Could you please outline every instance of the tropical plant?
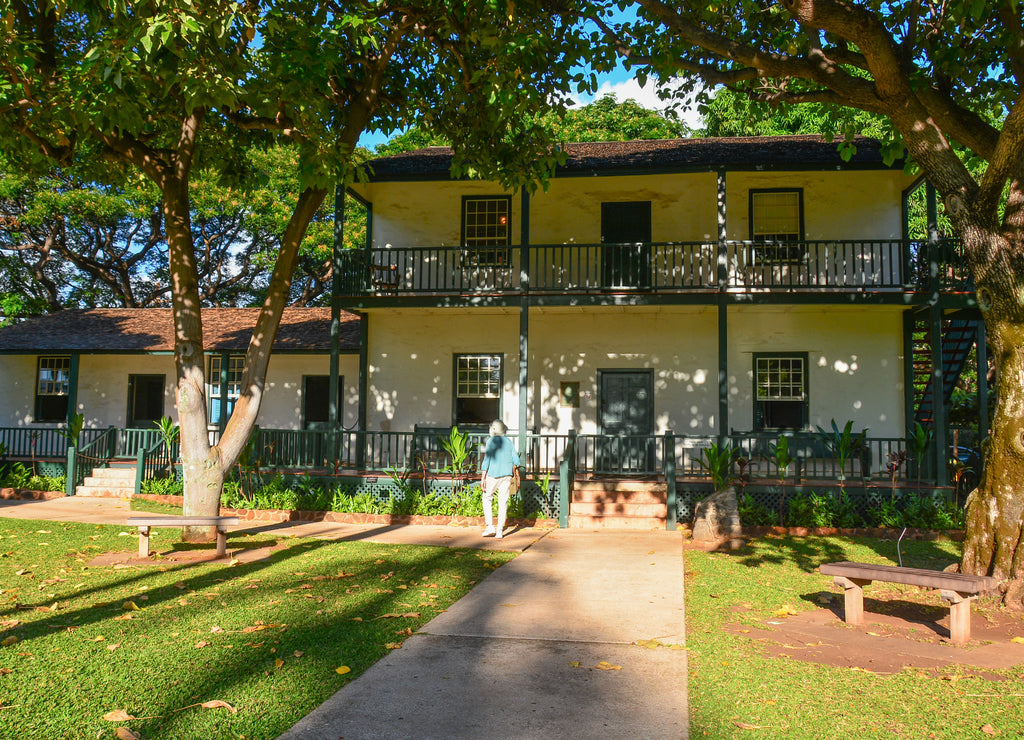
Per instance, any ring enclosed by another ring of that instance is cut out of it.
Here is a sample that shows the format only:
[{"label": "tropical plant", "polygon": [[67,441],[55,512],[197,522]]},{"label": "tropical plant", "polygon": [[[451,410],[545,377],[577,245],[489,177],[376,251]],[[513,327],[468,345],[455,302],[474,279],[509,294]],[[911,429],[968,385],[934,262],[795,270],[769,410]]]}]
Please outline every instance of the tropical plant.
[{"label": "tropical plant", "polygon": [[716,443],[712,443],[709,447],[702,449],[702,459],[698,459],[698,464],[709,474],[712,480],[713,487],[716,492],[726,489],[735,481],[736,475],[733,469],[742,455],[740,450],[727,443],[720,446]]},{"label": "tropical plant", "polygon": [[785,483],[787,471],[789,466],[794,460],[789,450],[789,439],[785,436],[781,436],[776,443],[769,443],[769,450],[779,476],[780,490],[780,496],[778,517],[780,522],[784,517],[785,506],[786,500],[786,487]]},{"label": "tropical plant", "polygon": [[66,438],[70,447],[77,447],[78,441],[81,433],[84,427],[84,414],[80,413],[74,413],[70,419],[67,428],[58,430],[60,434]]},{"label": "tropical plant", "polygon": [[160,420],[154,422],[162,440],[165,448],[169,457],[174,454],[174,446],[178,441],[180,434],[180,429],[169,416],[163,416]]},{"label": "tropical plant", "polygon": [[841,485],[845,482],[845,470],[847,461],[862,449],[867,435],[867,429],[862,430],[858,435],[852,434],[853,420],[848,420],[841,431],[833,418],[831,424],[831,432],[818,426],[819,435],[826,447],[837,461],[839,472],[838,479]]},{"label": "tropical plant", "polygon": [[448,437],[438,437],[440,444],[447,454],[449,461],[443,471],[452,474],[454,488],[460,488],[464,487],[468,471],[468,464],[472,451],[472,447],[468,433],[462,433],[455,424],[450,431]]},{"label": "tropical plant", "polygon": [[915,461],[916,465],[917,481],[920,486],[922,479],[927,457],[931,447],[932,431],[924,426],[919,422],[915,422],[914,432],[907,437],[909,451]]}]

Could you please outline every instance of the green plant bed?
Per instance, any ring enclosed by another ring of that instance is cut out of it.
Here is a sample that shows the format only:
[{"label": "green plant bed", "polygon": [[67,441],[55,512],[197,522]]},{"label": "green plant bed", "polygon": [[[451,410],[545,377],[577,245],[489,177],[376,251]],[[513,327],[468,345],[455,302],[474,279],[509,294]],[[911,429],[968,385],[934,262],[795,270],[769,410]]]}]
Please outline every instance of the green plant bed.
[{"label": "green plant bed", "polygon": [[[92,739],[113,737],[117,727],[127,727],[147,738],[275,738],[450,605],[511,555],[497,552],[257,536],[233,538],[233,547],[277,546],[265,561],[231,564],[174,564],[123,569],[89,563],[99,553],[135,551],[135,540],[124,527],[6,519],[0,525],[5,564],[0,573],[6,614],[0,633],[0,670],[4,672],[0,737]],[[102,718],[117,710],[142,719],[113,722]],[[236,711],[199,706],[212,701],[225,702]],[[161,530],[158,536],[177,537],[177,530]]]}]

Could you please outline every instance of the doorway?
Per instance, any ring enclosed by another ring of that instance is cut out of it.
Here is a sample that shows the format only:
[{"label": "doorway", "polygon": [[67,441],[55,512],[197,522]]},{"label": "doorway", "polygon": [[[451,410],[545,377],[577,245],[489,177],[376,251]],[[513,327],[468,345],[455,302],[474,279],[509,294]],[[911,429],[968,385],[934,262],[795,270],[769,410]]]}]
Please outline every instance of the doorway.
[{"label": "doorway", "polygon": [[128,399],[127,428],[152,428],[164,415],[164,405],[165,375],[131,374],[128,380]]},{"label": "doorway", "polygon": [[653,370],[598,370],[598,383],[599,429],[602,436],[597,455],[597,472],[605,474],[641,474],[653,472],[654,462],[654,441],[651,436],[654,430],[653,385]]},{"label": "doorway", "polygon": [[650,243],[652,238],[651,201],[628,201],[624,202],[605,202],[601,204],[601,240],[603,245],[603,277],[605,286],[647,288],[651,286],[651,250]]}]

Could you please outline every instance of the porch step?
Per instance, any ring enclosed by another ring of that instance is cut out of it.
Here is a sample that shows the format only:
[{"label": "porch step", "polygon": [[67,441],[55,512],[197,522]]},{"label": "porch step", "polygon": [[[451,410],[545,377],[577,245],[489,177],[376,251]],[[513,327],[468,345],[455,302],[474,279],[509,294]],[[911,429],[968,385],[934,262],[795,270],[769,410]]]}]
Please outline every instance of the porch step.
[{"label": "porch step", "polygon": [[76,495],[87,497],[128,498],[134,496],[136,471],[134,466],[120,466],[114,465],[110,467],[94,468],[90,476],[86,476],[82,484],[76,487]]},{"label": "porch step", "polygon": [[664,481],[626,480],[596,480],[575,482],[569,514],[569,526],[574,528],[587,527],[637,529],[649,529],[664,528],[667,521],[667,488]]}]

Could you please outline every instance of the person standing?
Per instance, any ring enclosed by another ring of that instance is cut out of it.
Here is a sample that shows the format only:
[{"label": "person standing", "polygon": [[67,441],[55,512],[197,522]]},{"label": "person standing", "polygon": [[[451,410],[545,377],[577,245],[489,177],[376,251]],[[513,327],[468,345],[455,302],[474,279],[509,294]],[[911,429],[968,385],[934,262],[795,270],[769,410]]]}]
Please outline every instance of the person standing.
[{"label": "person standing", "polygon": [[[486,444],[481,469],[482,500],[486,526],[481,536],[485,537],[493,535],[496,539],[502,538],[514,469],[521,465],[519,456],[512,442],[506,437],[507,427],[501,420],[496,420],[490,424],[489,432],[490,436]],[[497,529],[493,523],[492,503],[495,491],[498,495]]]}]

